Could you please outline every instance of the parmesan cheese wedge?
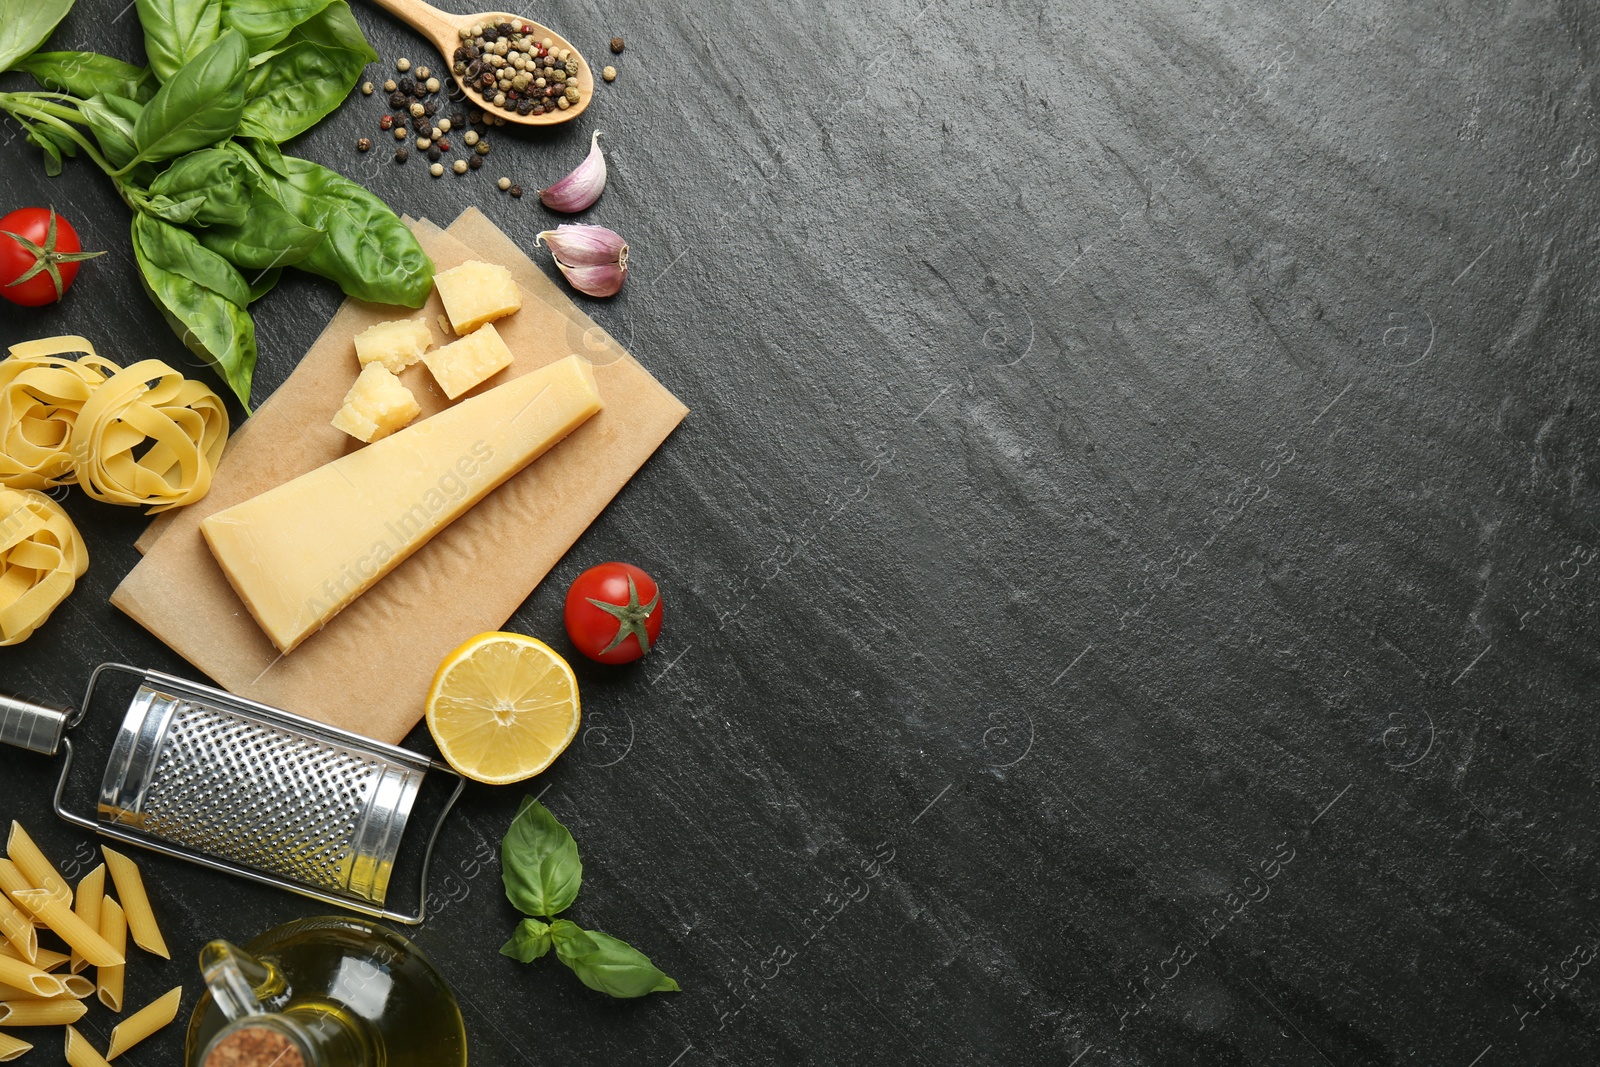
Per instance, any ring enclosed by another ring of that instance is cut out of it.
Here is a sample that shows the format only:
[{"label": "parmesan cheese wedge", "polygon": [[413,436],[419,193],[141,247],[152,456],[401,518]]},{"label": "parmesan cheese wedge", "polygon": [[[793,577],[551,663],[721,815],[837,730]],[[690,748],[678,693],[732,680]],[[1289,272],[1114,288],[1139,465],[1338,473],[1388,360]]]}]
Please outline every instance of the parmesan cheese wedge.
[{"label": "parmesan cheese wedge", "polygon": [[282,653],[289,653],[455,519],[603,408],[590,363],[575,355],[480,394],[262,494],[203,519],[200,530],[229,581],[259,625]]}]

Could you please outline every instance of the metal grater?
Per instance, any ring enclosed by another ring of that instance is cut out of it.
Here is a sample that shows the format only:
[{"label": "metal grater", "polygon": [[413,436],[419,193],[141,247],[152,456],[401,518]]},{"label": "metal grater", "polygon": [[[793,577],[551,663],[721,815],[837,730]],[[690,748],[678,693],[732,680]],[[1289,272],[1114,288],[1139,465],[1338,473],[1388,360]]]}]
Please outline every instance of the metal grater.
[{"label": "metal grater", "polygon": [[[455,771],[417,755],[173,676],[106,663],[91,678],[82,708],[87,709],[108,672],[132,675],[137,685],[110,752],[99,793],[97,821],[67,811],[62,799],[72,762],[72,744],[63,736],[85,713],[0,697],[0,741],[51,754],[64,747],[67,759],[56,794],[56,812],[66,820],[115,838],[377,917],[418,924],[425,916],[426,872],[439,827],[465,784]],[[421,868],[422,886],[415,914],[399,914],[384,907],[406,827],[427,776],[434,771],[455,777],[456,785],[429,836]]]}]

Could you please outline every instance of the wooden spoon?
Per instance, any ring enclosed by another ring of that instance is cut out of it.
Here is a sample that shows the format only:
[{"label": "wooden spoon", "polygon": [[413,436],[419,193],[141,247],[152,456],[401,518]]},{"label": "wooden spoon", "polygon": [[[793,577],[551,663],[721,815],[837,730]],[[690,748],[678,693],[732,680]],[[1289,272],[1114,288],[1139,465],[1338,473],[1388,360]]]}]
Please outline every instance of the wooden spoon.
[{"label": "wooden spoon", "polygon": [[[595,81],[593,69],[572,44],[549,28],[520,16],[498,12],[458,15],[439,10],[420,0],[374,0],[378,5],[396,16],[428,39],[441,54],[444,65],[472,103],[486,113],[501,117],[507,122],[531,126],[547,126],[567,122],[582,114],[593,99]],[[579,101],[565,109],[557,109],[541,115],[520,115],[515,110],[495,106],[474,88],[467,85],[453,70],[455,50],[462,45],[461,32],[476,25],[507,22],[529,26],[533,37],[552,39],[552,47],[568,49],[579,65],[575,78],[580,94]]]}]

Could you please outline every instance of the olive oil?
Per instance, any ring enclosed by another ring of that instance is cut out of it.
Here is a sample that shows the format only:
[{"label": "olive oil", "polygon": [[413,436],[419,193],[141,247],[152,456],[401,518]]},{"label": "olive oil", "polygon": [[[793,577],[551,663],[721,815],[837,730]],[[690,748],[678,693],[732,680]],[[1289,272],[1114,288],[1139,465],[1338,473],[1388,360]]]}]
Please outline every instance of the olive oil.
[{"label": "olive oil", "polygon": [[[307,1067],[466,1067],[466,1040],[458,1003],[444,979],[415,945],[388,929],[352,916],[306,919],[274,929],[251,942],[243,951],[216,941],[201,956],[211,993],[202,999],[191,1020],[187,1042],[189,1067],[204,1067],[211,1045],[243,1028],[255,1033],[288,1033],[301,1048]],[[239,1037],[248,1045],[251,1035]]]}]

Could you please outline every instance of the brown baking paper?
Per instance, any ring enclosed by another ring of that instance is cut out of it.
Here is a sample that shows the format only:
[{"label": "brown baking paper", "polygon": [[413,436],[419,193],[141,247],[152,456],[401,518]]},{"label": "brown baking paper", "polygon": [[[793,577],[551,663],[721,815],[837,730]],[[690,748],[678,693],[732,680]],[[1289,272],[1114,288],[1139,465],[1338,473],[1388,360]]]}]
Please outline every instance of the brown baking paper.
[{"label": "brown baking paper", "polygon": [[[501,626],[687,413],[688,409],[557,288],[514,243],[475,209],[469,209],[445,232],[423,219],[410,224],[440,271],[474,258],[508,266],[522,290],[523,308],[495,325],[517,359],[469,396],[576,352],[593,361],[605,409],[453,523],[286,657],[280,655],[238,599],[198,532],[200,520],[361,447],[329,423],[358,372],[352,337],[378,321],[424,315],[437,344],[448,343],[437,293],[420,312],[346,300],[293,373],[235,435],[205,499],[157,519],[138,544],[146,554],[110,599],[224,689],[389,743],[400,741],[422,717],[425,694],[438,662],[467,638]],[[429,417],[448,403],[420,362],[400,375]]]}]

